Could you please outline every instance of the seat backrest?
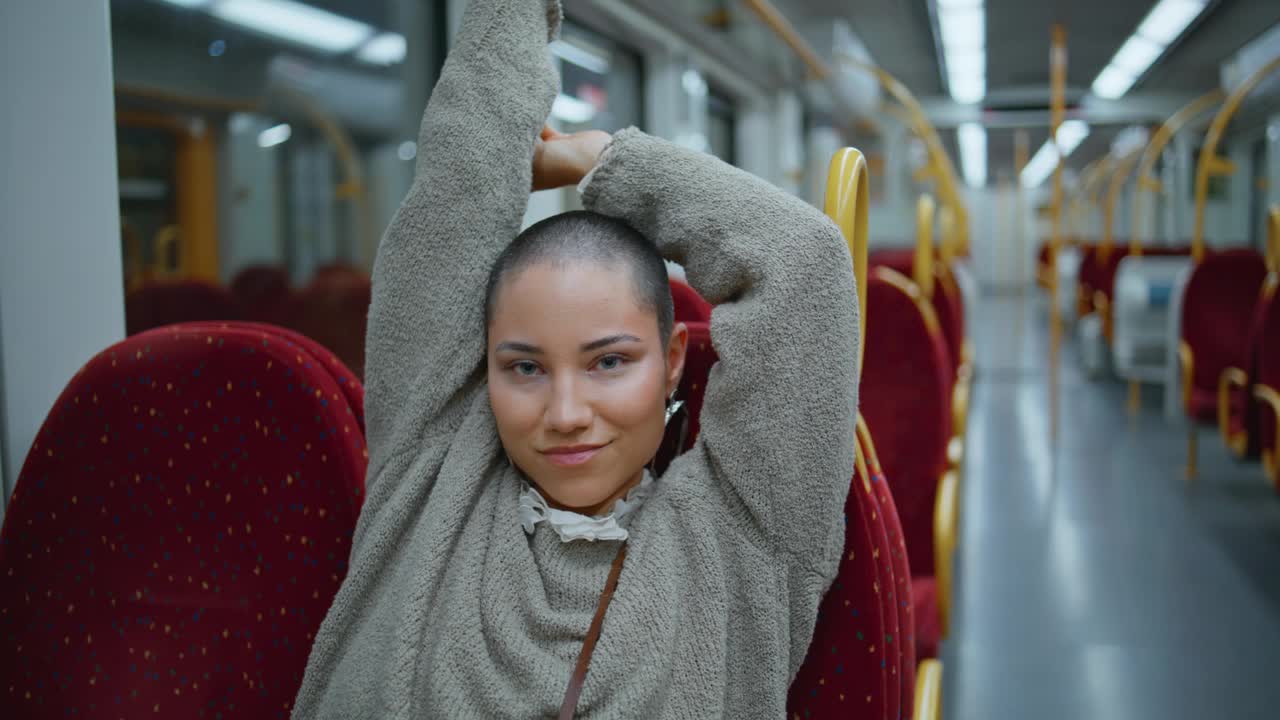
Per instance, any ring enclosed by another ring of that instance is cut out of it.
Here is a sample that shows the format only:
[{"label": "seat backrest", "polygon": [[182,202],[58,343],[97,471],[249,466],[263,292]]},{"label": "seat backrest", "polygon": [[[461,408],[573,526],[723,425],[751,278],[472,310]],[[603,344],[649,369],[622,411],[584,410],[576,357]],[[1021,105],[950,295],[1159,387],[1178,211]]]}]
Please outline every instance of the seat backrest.
[{"label": "seat backrest", "polygon": [[912,568],[919,575],[933,575],[933,514],[937,482],[946,466],[946,448],[951,436],[950,360],[933,310],[921,297],[912,281],[885,266],[874,269],[868,279],[866,348],[860,388],[860,409],[869,426],[874,429],[877,451],[899,511]]},{"label": "seat backrest", "polygon": [[18,478],[0,537],[0,671],[24,696],[6,708],[6,718],[129,716],[287,718],[303,674],[314,635],[345,575],[351,539],[362,500],[366,455],[363,439],[336,383],[311,360],[299,362],[299,349],[239,330],[171,326],[132,337],[95,356],[68,384],[40,430]]},{"label": "seat backrest", "polygon": [[[1280,393],[1280,291],[1272,295],[1262,331],[1258,359],[1257,381],[1260,386],[1264,386],[1274,393]],[[1267,403],[1265,408],[1260,407],[1259,418],[1259,428],[1260,446],[1268,458],[1269,462],[1277,463],[1275,453],[1280,453],[1280,449],[1276,443],[1277,437],[1276,424],[1279,419]],[[1276,489],[1280,492],[1280,484]]]},{"label": "seat backrest", "polygon": [[671,279],[670,283],[674,309],[674,317],[677,322],[690,322],[709,323],[711,318],[712,305],[707,301],[689,285],[679,280]]},{"label": "seat backrest", "polygon": [[126,299],[126,319],[127,333],[131,335],[167,325],[178,323],[211,320],[244,320],[246,311],[226,289],[205,282],[193,281],[165,281],[146,284],[129,293]]},{"label": "seat backrest", "polygon": [[879,508],[863,463],[859,461],[845,505],[845,547],[837,575],[820,604],[813,637],[807,656],[789,690],[787,718],[856,718],[860,720],[896,719],[900,710],[901,674],[897,672],[897,647],[902,641],[896,634],[896,618],[887,613],[883,595],[896,583],[887,561],[890,550]]},{"label": "seat backrest", "polygon": [[699,418],[711,369],[719,359],[711,340],[710,328],[708,323],[688,322],[689,340],[684,370],[675,398],[684,404],[669,423],[654,463],[655,474],[661,475],[675,457],[693,447],[700,429]]},{"label": "seat backrest", "polygon": [[338,386],[353,415],[362,434],[366,430],[363,411],[364,389],[358,376],[330,350],[308,337],[288,328],[258,322],[210,322],[186,324],[191,327],[219,329],[237,329],[259,334],[264,340],[282,342],[291,347],[296,347],[302,351],[297,359],[307,369],[311,369],[313,360],[322,368],[327,371]]},{"label": "seat backrest", "polygon": [[872,434],[864,419],[860,418],[858,426],[859,452],[864,455],[873,493],[878,503],[885,528],[894,583],[888,596],[896,608],[899,631],[894,644],[900,681],[901,693],[899,717],[907,718],[912,717],[915,688],[916,665],[915,608],[912,596],[912,574],[901,523],[893,497],[879,461]]},{"label": "seat backrest", "polygon": [[1227,366],[1240,366],[1253,310],[1266,272],[1265,264],[1261,255],[1252,249],[1238,249],[1210,253],[1193,269],[1183,296],[1181,324],[1181,339],[1193,352],[1193,383],[1198,387],[1216,392],[1220,374]]},{"label": "seat backrest", "polygon": [[329,349],[361,380],[364,376],[365,346],[368,312],[372,294],[369,277],[336,272],[322,276],[295,295],[283,324]]},{"label": "seat backrest", "polygon": [[244,310],[246,317],[250,319],[271,322],[276,321],[293,291],[287,270],[283,267],[271,265],[253,265],[241,269],[233,278],[229,286],[230,292]]}]

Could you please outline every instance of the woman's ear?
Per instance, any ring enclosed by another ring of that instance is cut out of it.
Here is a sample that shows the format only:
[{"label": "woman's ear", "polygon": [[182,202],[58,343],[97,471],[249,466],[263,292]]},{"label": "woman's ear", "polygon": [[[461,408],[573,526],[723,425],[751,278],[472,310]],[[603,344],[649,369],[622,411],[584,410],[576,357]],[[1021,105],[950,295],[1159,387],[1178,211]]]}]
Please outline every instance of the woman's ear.
[{"label": "woman's ear", "polygon": [[668,397],[676,390],[682,376],[687,355],[687,351],[689,334],[687,326],[681,322],[677,322],[672,329],[667,345],[666,361],[667,367],[667,374],[666,393]]}]

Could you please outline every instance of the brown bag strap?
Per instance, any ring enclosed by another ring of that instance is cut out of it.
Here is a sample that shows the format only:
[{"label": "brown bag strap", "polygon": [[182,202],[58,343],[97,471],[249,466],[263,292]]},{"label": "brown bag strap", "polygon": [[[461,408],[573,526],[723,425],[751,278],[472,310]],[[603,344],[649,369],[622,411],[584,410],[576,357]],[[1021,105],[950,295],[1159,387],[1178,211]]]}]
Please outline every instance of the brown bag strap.
[{"label": "brown bag strap", "polygon": [[624,563],[627,547],[625,541],[619,549],[613,561],[608,578],[602,593],[564,697],[558,718],[562,720],[571,720],[574,716],[593,652],[599,637],[606,612],[611,601]]}]

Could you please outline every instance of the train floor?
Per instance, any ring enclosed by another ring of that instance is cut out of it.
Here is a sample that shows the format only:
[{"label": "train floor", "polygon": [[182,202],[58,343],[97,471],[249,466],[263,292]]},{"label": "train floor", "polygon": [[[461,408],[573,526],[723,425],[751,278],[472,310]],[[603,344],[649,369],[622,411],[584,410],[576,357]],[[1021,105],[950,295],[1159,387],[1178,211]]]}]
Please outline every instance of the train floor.
[{"label": "train floor", "polygon": [[978,354],[962,495],[962,529],[957,561],[957,604],[954,630],[944,645],[946,716],[952,720],[1021,719],[1120,720],[1278,717],[1280,692],[1280,498],[1272,492],[1258,464],[1233,462],[1213,430],[1200,432],[1200,476],[1193,484],[1185,480],[1186,429],[1162,417],[1157,389],[1148,385],[1140,413],[1132,418],[1125,410],[1126,387],[1113,379],[1091,380],[1083,376],[1073,343],[1064,342],[1059,380],[1060,422],[1056,444],[1050,441],[1047,317],[1043,300],[1029,292],[1025,297],[987,297],[972,335]]}]

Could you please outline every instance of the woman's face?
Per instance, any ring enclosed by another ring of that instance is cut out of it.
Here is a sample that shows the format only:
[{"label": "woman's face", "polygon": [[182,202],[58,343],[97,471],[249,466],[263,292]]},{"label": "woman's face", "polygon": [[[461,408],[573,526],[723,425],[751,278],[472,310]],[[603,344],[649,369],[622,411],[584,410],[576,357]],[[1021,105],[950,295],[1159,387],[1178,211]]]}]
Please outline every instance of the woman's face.
[{"label": "woman's face", "polygon": [[496,296],[488,330],[488,386],[500,439],[510,458],[554,505],[589,514],[603,512],[635,485],[659,447],[664,431],[665,399],[677,387],[685,356],[687,329],[679,323],[665,349],[654,312],[638,304],[630,272],[590,262],[537,263],[504,279]]}]

